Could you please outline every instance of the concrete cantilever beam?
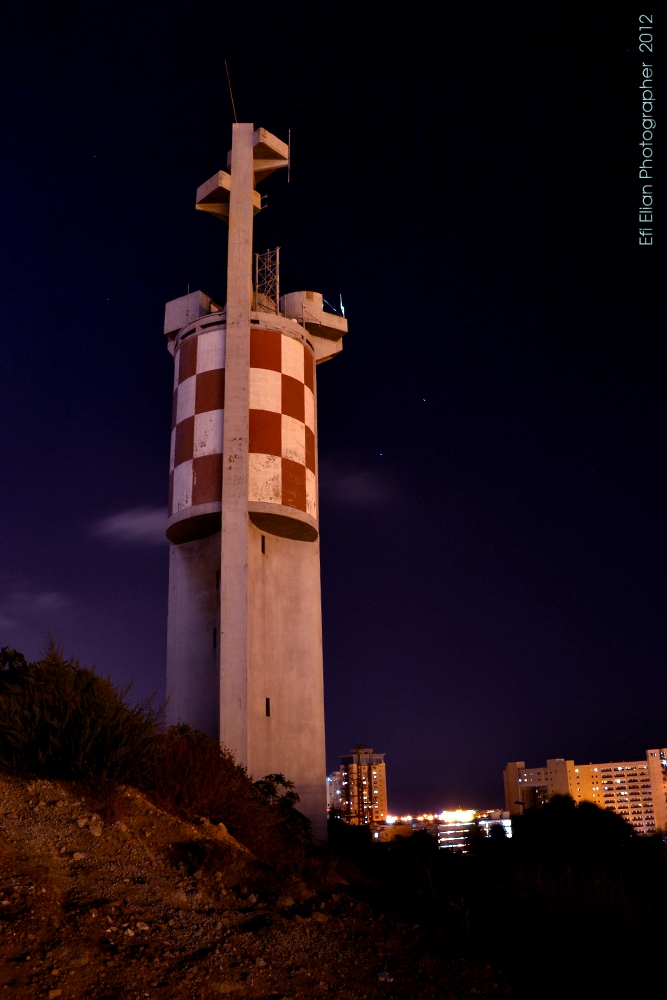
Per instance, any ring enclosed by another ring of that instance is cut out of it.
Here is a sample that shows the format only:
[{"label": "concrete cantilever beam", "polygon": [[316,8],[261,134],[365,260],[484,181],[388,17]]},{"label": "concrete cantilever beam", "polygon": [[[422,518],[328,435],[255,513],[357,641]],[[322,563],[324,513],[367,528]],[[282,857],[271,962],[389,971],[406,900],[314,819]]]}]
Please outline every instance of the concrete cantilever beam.
[{"label": "concrete cantilever beam", "polygon": [[[289,150],[288,145],[263,128],[258,128],[252,136],[253,172],[253,190],[252,194],[253,216],[261,210],[261,197],[255,186],[278,169],[289,165]],[[197,189],[195,206],[197,210],[208,212],[227,222],[229,218],[229,206],[232,178],[227,171],[218,171]],[[229,151],[226,165],[231,168],[232,151]]]}]

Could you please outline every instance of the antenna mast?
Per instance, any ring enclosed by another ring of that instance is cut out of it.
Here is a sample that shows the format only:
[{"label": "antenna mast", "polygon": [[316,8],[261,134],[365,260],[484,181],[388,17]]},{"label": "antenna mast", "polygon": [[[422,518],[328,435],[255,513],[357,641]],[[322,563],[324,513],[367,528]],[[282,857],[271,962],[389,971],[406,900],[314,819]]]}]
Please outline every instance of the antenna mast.
[{"label": "antenna mast", "polygon": [[238,123],[237,113],[236,112],[232,89],[230,76],[227,61],[225,57],[224,61],[228,83],[230,96],[234,118],[235,123]]}]

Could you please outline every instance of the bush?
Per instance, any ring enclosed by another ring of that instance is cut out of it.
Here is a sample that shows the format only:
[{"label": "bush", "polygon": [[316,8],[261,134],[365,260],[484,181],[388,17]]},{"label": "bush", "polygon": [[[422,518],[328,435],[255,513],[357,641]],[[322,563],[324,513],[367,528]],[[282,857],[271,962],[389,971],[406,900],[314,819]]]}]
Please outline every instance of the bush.
[{"label": "bush", "polygon": [[[667,848],[660,836],[639,837],[621,817],[586,801],[577,806],[571,798],[555,797],[547,804],[512,820],[513,837],[471,837],[466,855],[438,848],[436,839],[425,832],[370,847],[358,840],[355,859],[385,906],[401,909],[407,922],[440,932],[444,947],[453,958],[476,956],[504,970],[517,995],[528,1000],[571,1000],[620,994],[634,997],[664,994],[662,964],[637,960],[637,951],[624,945],[639,941],[640,954],[661,954],[664,899],[667,892]],[[355,845],[352,838],[346,838],[345,850]]]},{"label": "bush", "polygon": [[51,643],[44,659],[28,664],[22,654],[5,647],[0,651],[0,770],[11,774],[58,779],[110,779],[131,782],[137,779],[158,732],[158,717],[149,704],[132,707],[127,703],[130,687],[118,691],[112,683],[71,659],[65,662],[61,652]]},{"label": "bush", "polygon": [[260,858],[278,864],[298,864],[302,851],[311,841],[309,821],[295,809],[298,799],[291,782],[282,775],[269,775],[254,784],[243,767],[236,764],[232,755],[221,747],[217,740],[184,724],[168,729],[157,737],[153,743],[149,761],[139,784],[154,801],[166,810],[189,819],[203,817],[215,823],[222,822],[232,834]]},{"label": "bush", "polygon": [[299,800],[292,783],[281,774],[268,775],[255,783],[214,738],[183,725],[162,730],[158,713],[147,702],[134,707],[128,703],[130,687],[122,689],[71,659],[67,661],[52,643],[42,661],[27,663],[23,655],[6,647],[0,650],[0,771],[18,776],[84,781],[100,788],[100,782],[118,781],[137,786],[163,809],[190,820],[204,817],[214,823],[222,822],[236,838],[262,860],[277,866],[305,872],[314,862],[309,853],[312,841],[309,821],[295,808]]},{"label": "bush", "polygon": [[627,850],[635,838],[634,829],[620,815],[600,808],[592,802],[584,801],[577,805],[570,796],[554,796],[543,808],[526,810],[525,814],[513,819],[514,848],[524,856],[560,857],[572,860],[583,859],[589,856],[601,857]]}]

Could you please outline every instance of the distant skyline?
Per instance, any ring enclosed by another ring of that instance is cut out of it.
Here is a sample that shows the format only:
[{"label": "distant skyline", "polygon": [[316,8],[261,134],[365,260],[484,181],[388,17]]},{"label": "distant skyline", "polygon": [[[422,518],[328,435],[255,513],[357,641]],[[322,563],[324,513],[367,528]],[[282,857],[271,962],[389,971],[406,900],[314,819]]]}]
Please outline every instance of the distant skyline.
[{"label": "distant skyline", "polygon": [[[291,177],[267,180],[268,208],[257,217],[256,250],[281,245],[282,289],[320,289],[331,303],[343,299],[350,324],[342,355],[319,370],[322,569],[328,770],[359,741],[386,755],[389,811],[502,804],[502,767],[516,759],[632,760],[666,741],[665,374],[664,234],[658,220],[654,247],[637,246],[640,57],[634,13],[597,4],[570,14],[554,4],[459,7],[416,3],[408,11],[345,3],[317,12],[309,5],[146,2],[130,10],[75,2],[62,7],[26,1],[7,5],[2,42],[3,107],[1,319],[4,368],[0,470],[4,530],[0,539],[0,641],[36,658],[51,632],[65,650],[142,695],[164,696],[168,547],[164,537],[172,365],[162,333],[164,303],[192,287],[225,301],[225,233],[193,208],[197,184],[225,165],[232,123],[223,58],[228,60],[239,118],[292,138]],[[657,167],[656,190],[665,190],[664,169]]]}]

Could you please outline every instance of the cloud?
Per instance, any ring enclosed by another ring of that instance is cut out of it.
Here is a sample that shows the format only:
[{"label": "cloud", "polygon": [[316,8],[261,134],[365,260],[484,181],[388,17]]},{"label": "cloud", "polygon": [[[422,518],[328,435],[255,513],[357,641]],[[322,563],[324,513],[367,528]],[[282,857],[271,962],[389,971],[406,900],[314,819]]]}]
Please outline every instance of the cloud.
[{"label": "cloud", "polygon": [[375,506],[386,503],[392,499],[392,491],[388,483],[377,473],[369,471],[364,471],[335,479],[332,484],[331,497],[341,503],[357,506]]},{"label": "cloud", "polygon": [[379,470],[367,470],[352,471],[344,460],[330,458],[320,463],[320,487],[323,500],[341,505],[360,507],[373,507],[392,504],[400,500],[400,489],[389,471]]},{"label": "cloud", "polygon": [[8,594],[8,599],[12,607],[22,611],[39,612],[46,610],[53,610],[62,608],[66,606],[70,603],[68,598],[64,594],[54,591],[45,591],[36,593],[22,592],[15,592]]},{"label": "cloud", "polygon": [[99,537],[103,537],[115,542],[138,545],[162,545],[167,543],[165,534],[167,518],[167,511],[163,508],[157,508],[137,507],[126,510],[102,519],[92,527],[92,534]]},{"label": "cloud", "polygon": [[63,593],[55,591],[40,591],[36,592],[20,591],[7,593],[4,600],[0,601],[0,629],[5,630],[15,628],[25,629],[25,620],[31,621],[40,620],[45,616],[68,607],[71,603],[70,599]]}]

